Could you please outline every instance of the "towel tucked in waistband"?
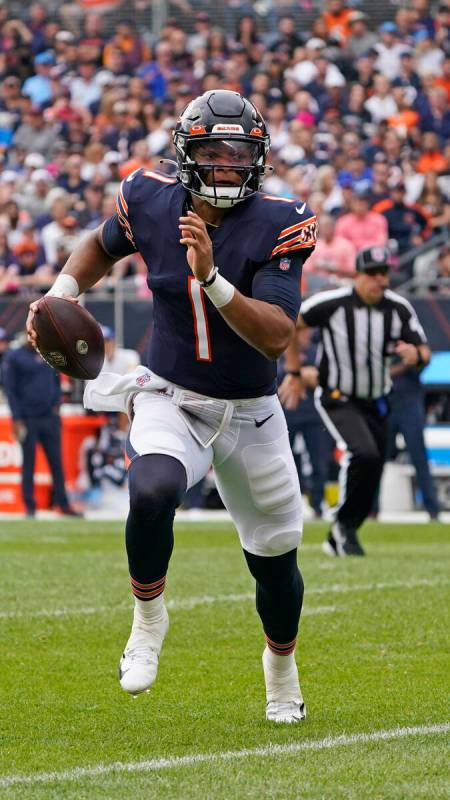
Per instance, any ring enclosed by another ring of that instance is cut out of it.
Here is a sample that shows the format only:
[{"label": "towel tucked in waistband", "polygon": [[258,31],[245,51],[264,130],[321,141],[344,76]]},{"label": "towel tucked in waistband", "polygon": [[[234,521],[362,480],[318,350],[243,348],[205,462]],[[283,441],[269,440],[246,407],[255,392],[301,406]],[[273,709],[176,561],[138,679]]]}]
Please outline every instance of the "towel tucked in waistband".
[{"label": "towel tucked in waistband", "polygon": [[84,392],[83,403],[85,408],[97,411],[122,412],[127,413],[131,421],[133,414],[132,406],[134,398],[138,393],[163,392],[167,394],[178,408],[192,434],[204,448],[210,446],[221,433],[229,427],[234,411],[233,401],[207,397],[179,387],[160,377],[144,366],[140,365],[133,371],[124,375],[113,373],[103,372],[95,379],[88,382]]}]

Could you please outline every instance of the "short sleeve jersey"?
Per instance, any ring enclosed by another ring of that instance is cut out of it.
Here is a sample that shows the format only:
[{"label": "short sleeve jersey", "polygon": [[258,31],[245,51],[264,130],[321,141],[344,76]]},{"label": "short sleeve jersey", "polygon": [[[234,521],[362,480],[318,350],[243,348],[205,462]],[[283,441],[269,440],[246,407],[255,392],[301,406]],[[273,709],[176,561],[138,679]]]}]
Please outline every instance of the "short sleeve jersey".
[{"label": "short sleeve jersey", "polygon": [[[276,363],[269,360],[232,330],[211,302],[189,268],[185,246],[180,244],[179,217],[185,213],[189,194],[177,180],[149,170],[140,169],[126,178],[121,185],[117,203],[117,214],[105,223],[102,234],[105,251],[117,256],[139,250],[148,268],[148,285],[153,295],[153,323],[148,365],[153,371],[180,386],[211,396],[231,399],[255,397],[276,392]],[[301,301],[300,284],[302,265],[316,245],[317,219],[305,203],[271,196],[259,192],[231,208],[218,228],[207,228],[213,244],[214,265],[243,295],[278,305],[292,320],[296,320]]]}]

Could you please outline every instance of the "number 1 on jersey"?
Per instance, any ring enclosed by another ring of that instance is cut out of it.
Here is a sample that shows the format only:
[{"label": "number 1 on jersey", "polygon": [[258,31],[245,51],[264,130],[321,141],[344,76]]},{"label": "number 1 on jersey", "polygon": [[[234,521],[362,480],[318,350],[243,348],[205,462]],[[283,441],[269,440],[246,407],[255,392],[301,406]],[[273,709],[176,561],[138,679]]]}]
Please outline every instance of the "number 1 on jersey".
[{"label": "number 1 on jersey", "polygon": [[197,360],[210,362],[212,358],[211,346],[208,322],[204,298],[204,294],[202,288],[194,276],[188,276],[188,291],[191,303],[194,321],[194,328],[196,344],[196,354]]}]

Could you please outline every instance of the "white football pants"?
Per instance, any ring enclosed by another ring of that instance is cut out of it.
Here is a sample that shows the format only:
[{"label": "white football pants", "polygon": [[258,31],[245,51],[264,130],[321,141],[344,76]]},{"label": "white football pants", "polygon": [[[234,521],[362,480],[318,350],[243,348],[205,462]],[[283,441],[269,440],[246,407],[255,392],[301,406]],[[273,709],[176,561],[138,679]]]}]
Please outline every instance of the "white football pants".
[{"label": "white football pants", "polygon": [[284,414],[277,396],[272,395],[254,399],[232,401],[234,407],[231,421],[227,427],[209,447],[202,447],[191,432],[182,414],[170,395],[157,392],[140,393],[134,399],[134,416],[129,435],[130,452],[133,458],[151,453],[165,454],[179,460],[186,469],[188,489],[202,479],[213,464],[218,491],[238,531],[242,547],[252,554],[262,556],[276,556],[287,552],[298,546],[302,530],[302,504],[297,472],[290,446]]}]

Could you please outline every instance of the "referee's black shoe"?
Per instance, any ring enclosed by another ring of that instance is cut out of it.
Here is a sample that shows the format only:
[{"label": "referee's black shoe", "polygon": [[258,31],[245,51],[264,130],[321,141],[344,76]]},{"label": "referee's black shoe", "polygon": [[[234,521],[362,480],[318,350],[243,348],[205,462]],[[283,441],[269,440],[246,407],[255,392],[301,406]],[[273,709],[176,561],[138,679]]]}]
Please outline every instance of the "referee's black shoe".
[{"label": "referee's black shoe", "polygon": [[328,555],[334,557],[357,556],[364,556],[365,552],[358,540],[356,530],[353,528],[343,526],[340,522],[335,522],[332,527],[326,540],[322,545],[322,550]]}]

